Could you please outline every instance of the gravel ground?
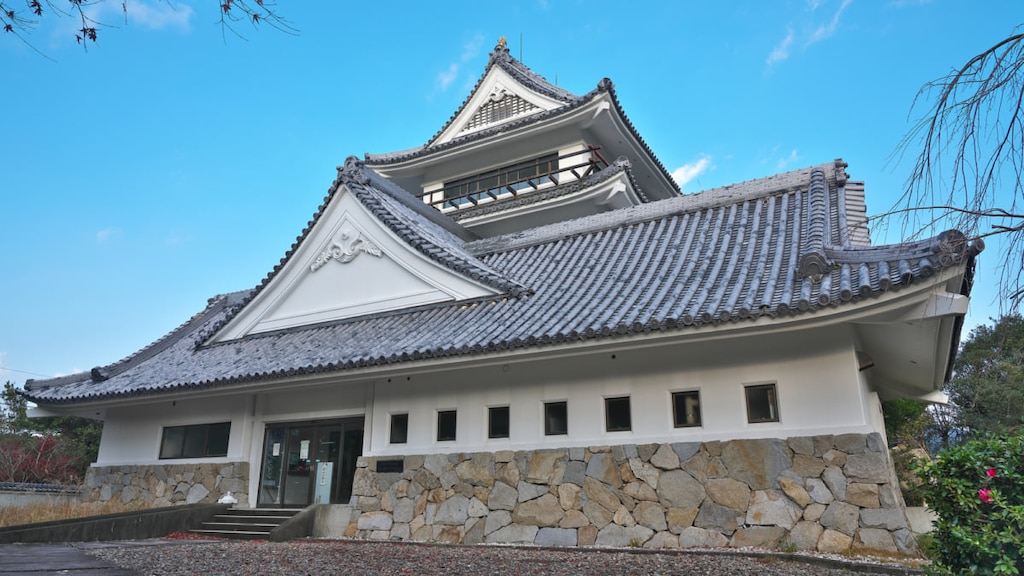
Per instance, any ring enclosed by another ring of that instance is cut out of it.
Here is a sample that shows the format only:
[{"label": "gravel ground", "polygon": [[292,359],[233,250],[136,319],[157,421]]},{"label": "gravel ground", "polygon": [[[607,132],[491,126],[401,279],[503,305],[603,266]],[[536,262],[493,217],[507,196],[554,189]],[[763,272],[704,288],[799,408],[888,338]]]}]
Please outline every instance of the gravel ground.
[{"label": "gravel ground", "polygon": [[923,574],[919,571],[896,566],[843,561],[817,557],[805,558],[781,555],[760,556],[731,553],[581,549],[572,550],[500,546],[463,546],[354,541],[295,541],[286,543],[221,541],[213,543],[173,542],[149,546],[126,546],[92,549],[88,553],[121,567],[134,569],[145,575],[160,576],[193,575],[213,576],[218,575],[411,575],[570,576],[608,575],[625,576],[711,575],[760,576],[786,575],[799,576],[835,576],[859,574]]}]

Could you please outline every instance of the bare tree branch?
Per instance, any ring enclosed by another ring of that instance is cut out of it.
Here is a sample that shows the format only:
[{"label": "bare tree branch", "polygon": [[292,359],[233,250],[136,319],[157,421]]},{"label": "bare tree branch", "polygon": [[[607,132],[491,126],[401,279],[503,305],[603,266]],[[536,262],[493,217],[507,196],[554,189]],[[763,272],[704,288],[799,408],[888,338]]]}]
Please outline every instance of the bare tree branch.
[{"label": "bare tree branch", "polygon": [[1000,278],[1001,307],[1016,308],[1024,302],[1024,226],[1013,221],[1024,217],[1018,209],[1018,202],[1024,202],[1022,179],[1024,172],[1024,34],[1016,33],[996,43],[944,77],[925,84],[915,97],[910,114],[927,105],[927,113],[918,119],[899,145],[892,159],[898,161],[913,152],[914,163],[901,198],[892,210],[874,218],[884,222],[894,218],[908,235],[937,233],[936,228],[957,228],[969,236],[984,237],[999,235],[1003,238]]}]

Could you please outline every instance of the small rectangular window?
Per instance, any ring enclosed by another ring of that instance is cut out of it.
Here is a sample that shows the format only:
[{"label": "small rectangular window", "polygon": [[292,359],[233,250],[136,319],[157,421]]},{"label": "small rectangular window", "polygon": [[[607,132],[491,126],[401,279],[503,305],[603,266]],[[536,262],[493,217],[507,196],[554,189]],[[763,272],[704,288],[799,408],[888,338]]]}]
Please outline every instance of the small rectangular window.
[{"label": "small rectangular window", "polygon": [[672,398],[674,422],[674,428],[702,426],[699,391],[686,391],[672,393]]},{"label": "small rectangular window", "polygon": [[391,416],[389,442],[392,444],[403,444],[407,443],[408,431],[408,414],[392,414]]},{"label": "small rectangular window", "polygon": [[456,440],[456,410],[437,411],[437,441],[452,441]]},{"label": "small rectangular window", "polygon": [[230,422],[164,427],[159,458],[164,459],[217,457],[222,457],[227,455],[230,433]]},{"label": "small rectangular window", "polygon": [[510,416],[510,410],[508,406],[501,407],[490,407],[488,411],[489,420],[488,421],[488,438],[509,438]]},{"label": "small rectangular window", "polygon": [[605,398],[606,428],[607,432],[624,431],[631,431],[631,425],[630,402],[630,397],[618,397],[614,398]]},{"label": "small rectangular window", "polygon": [[750,423],[779,422],[776,387],[775,384],[745,386],[748,421]]},{"label": "small rectangular window", "polygon": [[566,435],[568,430],[567,421],[567,402],[563,401],[561,402],[549,402],[544,404],[545,419],[545,435]]}]

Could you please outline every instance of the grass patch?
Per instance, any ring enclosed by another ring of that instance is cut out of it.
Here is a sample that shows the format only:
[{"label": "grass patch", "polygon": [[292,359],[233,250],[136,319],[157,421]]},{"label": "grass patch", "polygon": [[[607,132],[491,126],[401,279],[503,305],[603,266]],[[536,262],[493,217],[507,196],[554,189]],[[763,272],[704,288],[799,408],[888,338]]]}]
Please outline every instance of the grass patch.
[{"label": "grass patch", "polygon": [[113,500],[106,502],[39,502],[16,506],[12,505],[0,507],[0,527],[4,527],[80,518],[101,515],[142,510],[147,506],[136,504],[123,504],[118,500]]}]

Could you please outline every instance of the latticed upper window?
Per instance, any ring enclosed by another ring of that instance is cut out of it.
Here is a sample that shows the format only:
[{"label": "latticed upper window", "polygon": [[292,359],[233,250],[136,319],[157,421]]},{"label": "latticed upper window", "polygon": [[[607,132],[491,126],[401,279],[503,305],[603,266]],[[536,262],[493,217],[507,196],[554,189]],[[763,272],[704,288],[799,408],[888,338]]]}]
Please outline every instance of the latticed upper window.
[{"label": "latticed upper window", "polygon": [[491,124],[496,123],[539,108],[516,95],[505,94],[497,99],[492,99],[480,107],[464,128],[463,133]]}]

